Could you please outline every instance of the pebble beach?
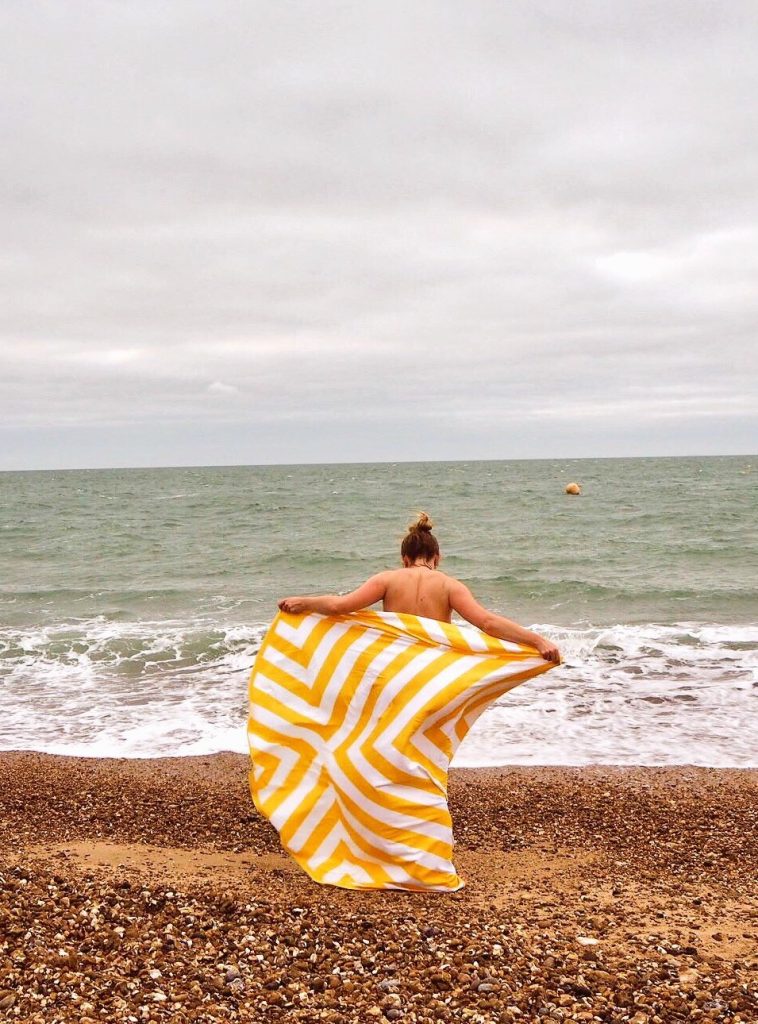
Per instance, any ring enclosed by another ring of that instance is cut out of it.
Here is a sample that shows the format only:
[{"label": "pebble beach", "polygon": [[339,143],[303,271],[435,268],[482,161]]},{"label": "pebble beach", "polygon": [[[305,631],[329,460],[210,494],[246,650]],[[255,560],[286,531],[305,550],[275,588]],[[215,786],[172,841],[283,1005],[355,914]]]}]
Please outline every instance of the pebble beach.
[{"label": "pebble beach", "polygon": [[70,757],[28,752],[0,753],[0,1018],[50,1024],[61,1022],[221,1021],[384,1022],[470,1021],[479,1024],[543,1021],[593,1021],[668,1024],[680,1021],[752,1023],[758,1020],[758,770],[695,767],[533,766],[451,770],[449,795],[456,840],[455,859],[467,887],[456,893],[355,892],[317,886],[281,850],[276,832],[253,808],[247,788],[247,758],[237,754],[136,760]]}]

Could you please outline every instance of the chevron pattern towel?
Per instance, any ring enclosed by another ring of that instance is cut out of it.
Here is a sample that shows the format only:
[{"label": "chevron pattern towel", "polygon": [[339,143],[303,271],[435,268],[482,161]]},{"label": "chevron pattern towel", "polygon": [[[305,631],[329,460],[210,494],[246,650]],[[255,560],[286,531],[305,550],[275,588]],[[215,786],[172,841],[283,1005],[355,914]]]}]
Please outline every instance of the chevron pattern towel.
[{"label": "chevron pattern towel", "polygon": [[452,862],[452,826],[446,798],[448,763],[473,722],[493,700],[520,683],[554,666],[531,648],[493,638],[471,626],[459,626],[413,615],[368,611],[335,616],[278,613],[255,660],[250,682],[249,744],[252,763],[249,779],[255,807],[278,829],[283,846],[315,881],[353,889],[456,890],[464,885]]}]

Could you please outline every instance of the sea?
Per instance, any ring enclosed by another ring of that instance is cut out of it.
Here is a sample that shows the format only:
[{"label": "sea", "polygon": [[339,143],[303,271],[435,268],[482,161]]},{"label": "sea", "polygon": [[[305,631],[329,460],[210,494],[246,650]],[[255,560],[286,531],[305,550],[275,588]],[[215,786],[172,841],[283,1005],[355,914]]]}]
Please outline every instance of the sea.
[{"label": "sea", "polygon": [[[641,765],[758,766],[758,456],[108,469],[0,473],[0,749],[130,758],[246,751],[247,680],[262,637],[282,595],[348,591],[378,570],[399,566],[399,546],[406,524],[422,509],[434,518],[446,572],[464,580],[482,604],[555,640],[563,653],[564,665],[510,691],[482,714],[458,750],[453,765]],[[564,493],[572,480],[582,484],[580,497]]]}]

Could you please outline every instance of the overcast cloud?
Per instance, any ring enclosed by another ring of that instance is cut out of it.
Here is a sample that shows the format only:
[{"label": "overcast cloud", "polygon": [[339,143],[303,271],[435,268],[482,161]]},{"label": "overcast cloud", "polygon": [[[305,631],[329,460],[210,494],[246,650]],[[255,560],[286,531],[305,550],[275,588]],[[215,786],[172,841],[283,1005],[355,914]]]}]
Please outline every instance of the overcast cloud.
[{"label": "overcast cloud", "polygon": [[758,60],[758,8],[755,3],[526,0],[522,2],[175,2],[3,0],[0,13],[3,136],[0,263],[0,468],[368,460],[745,453],[758,451]]}]

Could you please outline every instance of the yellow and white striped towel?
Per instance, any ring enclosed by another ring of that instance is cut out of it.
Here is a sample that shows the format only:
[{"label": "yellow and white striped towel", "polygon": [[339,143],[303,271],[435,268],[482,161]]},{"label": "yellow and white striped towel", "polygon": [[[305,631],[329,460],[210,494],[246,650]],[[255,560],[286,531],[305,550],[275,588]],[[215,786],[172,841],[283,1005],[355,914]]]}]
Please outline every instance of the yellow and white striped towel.
[{"label": "yellow and white striped towel", "polygon": [[446,797],[448,763],[473,722],[493,700],[520,683],[553,667],[532,648],[496,639],[471,626],[459,626],[413,615],[365,611],[335,616],[278,613],[266,635],[251,672],[248,735],[251,758],[250,785],[255,806],[278,829],[283,846],[315,881],[353,889],[455,890],[464,886],[452,862],[452,825]]}]

